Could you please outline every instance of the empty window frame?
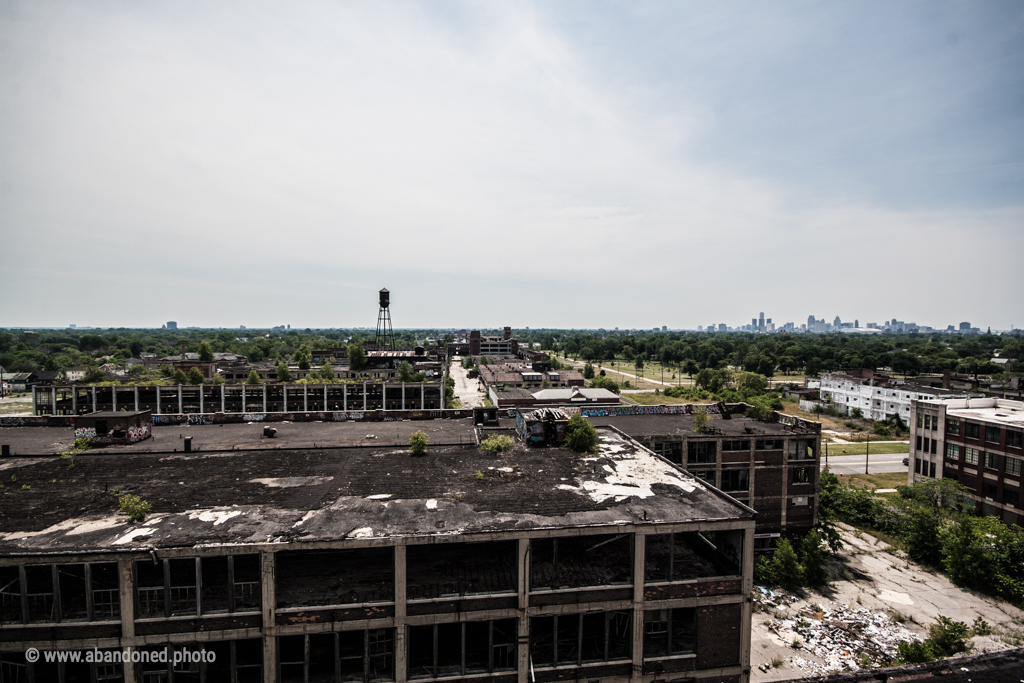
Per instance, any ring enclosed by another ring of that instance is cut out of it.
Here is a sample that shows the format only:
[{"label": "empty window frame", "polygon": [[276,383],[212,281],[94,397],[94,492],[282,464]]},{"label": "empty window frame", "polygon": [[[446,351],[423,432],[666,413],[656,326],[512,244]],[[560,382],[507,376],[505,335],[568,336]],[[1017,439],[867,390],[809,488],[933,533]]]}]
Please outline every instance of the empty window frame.
[{"label": "empty window frame", "polygon": [[954,420],[946,419],[946,433],[953,435],[960,435],[960,423],[958,420]]},{"label": "empty window frame", "polygon": [[51,623],[120,620],[120,598],[117,565],[113,563],[76,563],[59,565],[37,565],[0,567],[0,623]]},{"label": "empty window frame", "polygon": [[934,479],[936,476],[936,463],[934,462],[929,462],[929,472],[928,476]]},{"label": "empty window frame", "polygon": [[679,581],[738,574],[741,537],[736,535],[740,532],[676,532],[676,533],[647,535],[645,541],[645,563],[644,567],[645,583],[655,583]]},{"label": "empty window frame", "polygon": [[690,469],[689,472],[696,478],[712,486],[716,486],[716,471],[713,469],[702,469],[694,470]]},{"label": "empty window frame", "polygon": [[729,492],[744,492],[749,490],[749,469],[729,469],[721,471],[721,490]]},{"label": "empty window frame", "polygon": [[413,679],[444,678],[515,670],[517,665],[517,619],[505,619],[492,621],[451,623],[409,627],[408,658],[408,678]]},{"label": "empty window frame", "polygon": [[965,447],[965,463],[971,465],[978,465],[980,452],[977,448],[969,447]]},{"label": "empty window frame", "polygon": [[1022,432],[1019,431],[1007,430],[1006,435],[1006,446],[1014,448],[1022,448]]},{"label": "empty window frame", "polygon": [[923,437],[919,435],[917,435],[915,440],[915,444],[916,448],[915,450],[920,451],[922,450],[923,441]]},{"label": "empty window frame", "polygon": [[1001,440],[1000,437],[1000,428],[995,426],[985,426],[985,442],[999,444]]},{"label": "empty window frame", "polygon": [[689,464],[714,463],[717,457],[717,442],[711,441],[689,441],[687,444],[687,461]]},{"label": "empty window frame", "polygon": [[278,656],[279,680],[283,683],[334,683],[338,681],[377,681],[394,680],[394,629],[376,629],[278,637]]},{"label": "empty window frame", "polygon": [[644,631],[643,648],[644,659],[696,653],[696,608],[677,608],[675,609],[653,610],[644,612]]},{"label": "empty window frame", "polygon": [[989,469],[998,469],[999,465],[999,454],[992,452],[985,452],[985,467]]},{"label": "empty window frame", "polygon": [[[24,655],[21,651],[0,653],[0,681],[7,683],[24,683],[28,681],[62,681],[66,683],[88,683],[93,680],[99,683],[124,682],[123,667],[119,662],[106,664],[81,661],[77,662],[46,662],[45,658],[33,663],[27,663]],[[121,656],[121,650],[100,649],[98,655],[112,659]]]},{"label": "empty window frame", "polygon": [[1003,504],[1016,507],[1019,505],[1019,490],[1006,487],[1003,488]]},{"label": "empty window frame", "polygon": [[[142,648],[143,652],[142,661],[136,664],[138,679],[143,683],[163,683],[171,681],[175,683],[219,683],[226,680],[235,683],[261,683],[263,679],[262,642],[259,638],[235,641],[220,641],[174,645],[161,645]],[[97,681],[112,680],[122,681],[122,678],[103,678],[98,676]]]},{"label": "empty window frame", "polygon": [[924,417],[923,418],[923,413],[918,413],[917,416],[917,427],[918,429],[922,429],[924,425],[923,421]]},{"label": "empty window frame", "polygon": [[553,589],[568,589],[589,586],[620,585],[631,585],[632,579],[633,534],[601,534],[580,536],[530,539],[530,590]]},{"label": "empty window frame", "polygon": [[965,434],[966,438],[979,439],[980,437],[980,425],[973,423],[966,423]]},{"label": "empty window frame", "polygon": [[814,452],[813,441],[805,439],[792,439],[789,443],[789,460],[812,460],[814,457]]},{"label": "empty window frame", "polygon": [[517,540],[476,543],[450,543],[408,546],[406,552],[407,595],[410,600],[452,598],[464,595],[516,592],[517,586],[516,564],[518,555]]},{"label": "empty window frame", "polygon": [[154,561],[149,559],[136,561],[134,565],[136,602],[136,617],[141,618],[155,618],[177,616],[259,611],[261,602],[260,561],[259,555],[237,555],[223,557],[201,558],[174,558]]},{"label": "empty window frame", "polygon": [[813,478],[813,468],[801,467],[791,469],[792,475],[791,482],[794,484],[810,484]]},{"label": "empty window frame", "polygon": [[931,428],[931,415],[925,415],[924,418],[924,429],[926,430],[930,430]]},{"label": "empty window frame", "polygon": [[955,460],[959,460],[960,454],[960,447],[955,444],[946,443],[945,457],[948,459]]},{"label": "empty window frame", "polygon": [[276,554],[276,595],[278,608],[390,602],[394,600],[394,551],[392,547],[343,550],[328,550],[284,551]]},{"label": "empty window frame", "polygon": [[761,451],[784,450],[784,439],[760,439],[755,441],[755,450]]},{"label": "empty window frame", "polygon": [[722,440],[722,452],[735,452],[750,451],[750,440]]},{"label": "empty window frame", "polygon": [[530,654],[532,667],[539,668],[565,666],[579,666],[583,664],[631,659],[632,647],[632,613],[627,611],[615,611],[535,617],[530,619]]}]

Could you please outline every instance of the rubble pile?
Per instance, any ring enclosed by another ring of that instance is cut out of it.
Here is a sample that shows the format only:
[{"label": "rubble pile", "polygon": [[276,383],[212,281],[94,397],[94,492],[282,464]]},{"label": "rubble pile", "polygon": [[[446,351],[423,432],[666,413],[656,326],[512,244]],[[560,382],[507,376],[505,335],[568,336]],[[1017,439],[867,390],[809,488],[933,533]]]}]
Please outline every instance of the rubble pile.
[{"label": "rubble pile", "polygon": [[[899,642],[921,640],[919,636],[895,622],[887,615],[862,608],[850,609],[845,603],[830,603],[828,608],[812,605],[796,609],[794,615],[771,619],[767,627],[783,641],[820,659],[823,663],[814,662],[797,655],[790,658],[791,665],[813,675],[850,671],[888,665],[897,657]],[[786,610],[797,598],[760,588],[760,595],[755,595],[755,600],[764,608]]]}]

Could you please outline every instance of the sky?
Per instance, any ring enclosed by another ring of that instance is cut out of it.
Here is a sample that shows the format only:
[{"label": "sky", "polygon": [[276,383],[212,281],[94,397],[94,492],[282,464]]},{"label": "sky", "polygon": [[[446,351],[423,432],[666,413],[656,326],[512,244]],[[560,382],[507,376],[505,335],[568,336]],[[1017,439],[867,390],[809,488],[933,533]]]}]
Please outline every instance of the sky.
[{"label": "sky", "polygon": [[817,318],[880,322],[893,318],[941,328],[962,321],[999,330],[1024,325],[1024,5],[1018,1],[656,2],[130,2],[126,1],[8,2],[0,12],[0,326],[158,327],[168,320],[201,327],[374,327],[378,288],[390,289],[395,327],[693,328],[714,323],[742,326],[762,311],[777,324]]}]

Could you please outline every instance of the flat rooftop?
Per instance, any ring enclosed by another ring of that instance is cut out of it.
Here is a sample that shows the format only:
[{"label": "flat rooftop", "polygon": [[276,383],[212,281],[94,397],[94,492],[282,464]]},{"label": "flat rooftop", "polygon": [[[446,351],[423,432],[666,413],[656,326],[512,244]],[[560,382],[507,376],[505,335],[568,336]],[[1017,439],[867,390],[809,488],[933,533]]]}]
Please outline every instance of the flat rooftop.
[{"label": "flat rooftop", "polygon": [[964,419],[973,419],[1011,427],[1024,428],[1024,402],[994,398],[971,398],[969,399],[955,399],[940,401],[920,401],[924,405],[946,404],[946,415]]},{"label": "flat rooftop", "polygon": [[696,433],[693,428],[693,416],[684,414],[653,414],[651,415],[630,415],[586,418],[594,425],[612,425],[634,438],[673,436],[699,437],[704,436],[731,436],[749,438],[756,438],[760,436],[784,436],[788,434],[817,434],[814,430],[800,424],[814,424],[799,420],[795,427],[776,422],[763,422],[741,415],[732,415],[729,420],[716,415],[712,425],[716,432],[708,435]]},{"label": "flat rooftop", "polygon": [[[184,447],[183,436],[193,436],[193,450],[252,450],[389,445],[406,445],[412,433],[422,430],[432,442],[446,444],[475,443],[473,422],[471,418],[445,420],[408,420],[389,422],[259,422],[210,425],[153,425],[151,438],[129,445],[116,445],[89,450],[90,454],[109,453],[181,452]],[[9,444],[13,455],[49,455],[63,452],[75,442],[74,430],[70,427],[0,427],[0,444]],[[264,425],[278,430],[274,438],[262,437]],[[0,469],[6,462],[0,458]]]},{"label": "flat rooftop", "polygon": [[[527,449],[521,446],[494,457],[476,446],[430,447],[426,456],[414,457],[405,449],[369,448],[201,453],[164,455],[136,453],[76,456],[74,469],[60,457],[5,460],[0,495],[0,551],[7,554],[112,551],[224,544],[245,544],[483,533],[516,530],[681,521],[753,519],[754,512],[609,429],[600,428],[600,453],[583,457],[561,449]],[[118,493],[136,494],[152,504],[152,513],[141,524],[130,524],[118,510]]]}]

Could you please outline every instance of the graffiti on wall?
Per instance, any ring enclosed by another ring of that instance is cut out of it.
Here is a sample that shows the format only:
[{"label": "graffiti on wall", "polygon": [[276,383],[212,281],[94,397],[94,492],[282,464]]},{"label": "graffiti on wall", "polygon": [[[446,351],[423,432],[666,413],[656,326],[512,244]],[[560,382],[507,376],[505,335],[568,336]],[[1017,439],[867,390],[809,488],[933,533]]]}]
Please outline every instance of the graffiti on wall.
[{"label": "graffiti on wall", "polygon": [[151,415],[151,423],[154,425],[158,425],[162,424],[167,425],[176,425],[181,424],[185,419],[183,415],[177,414],[171,415]]},{"label": "graffiti on wall", "polygon": [[213,417],[205,414],[189,414],[187,418],[187,425],[210,425],[214,424]]},{"label": "graffiti on wall", "polygon": [[23,426],[24,422],[22,418],[18,417],[2,417],[0,420],[0,426],[6,427]]},{"label": "graffiti on wall", "polygon": [[86,439],[90,440],[95,439],[97,435],[95,428],[75,428],[75,439]]},{"label": "graffiti on wall", "polygon": [[248,422],[261,422],[266,418],[266,414],[262,413],[245,413],[242,417],[243,421]]},{"label": "graffiti on wall", "polygon": [[[693,404],[686,404],[682,405],[627,405],[598,408],[566,407],[561,410],[570,415],[578,414],[584,417],[596,417],[646,415],[692,414],[697,407]],[[720,407],[716,404],[705,404],[709,414],[720,414]]]},{"label": "graffiti on wall", "polygon": [[150,437],[152,432],[152,424],[141,424],[143,425],[129,427],[128,432],[128,442],[133,443],[138,442]]}]

